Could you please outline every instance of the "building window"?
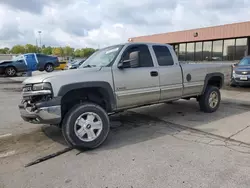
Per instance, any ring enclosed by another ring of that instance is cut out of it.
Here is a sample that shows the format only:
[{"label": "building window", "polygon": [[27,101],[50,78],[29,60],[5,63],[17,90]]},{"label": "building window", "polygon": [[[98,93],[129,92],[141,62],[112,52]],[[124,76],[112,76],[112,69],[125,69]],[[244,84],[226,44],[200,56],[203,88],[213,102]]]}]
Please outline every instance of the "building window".
[{"label": "building window", "polygon": [[212,41],[207,41],[203,43],[203,60],[210,61],[211,61],[211,57],[212,45]]},{"label": "building window", "polygon": [[246,54],[247,56],[247,38],[238,38],[240,39],[236,39],[236,44],[235,53],[236,51],[235,58],[233,59],[237,60],[239,60],[242,59]]},{"label": "building window", "polygon": [[194,43],[187,43],[187,47],[186,60],[189,61],[194,61]]},{"label": "building window", "polygon": [[223,40],[216,40],[218,41],[213,41],[213,46],[212,50],[213,48],[212,55],[212,60],[215,61],[222,61],[223,53],[222,54],[223,46]]},{"label": "building window", "polygon": [[195,47],[195,61],[202,61],[202,42],[196,42]]},{"label": "building window", "polygon": [[235,39],[231,39],[227,40],[224,40],[224,44],[223,55],[223,60],[226,61],[232,61],[234,60],[235,52]]},{"label": "building window", "polygon": [[174,45],[174,50],[177,56],[179,55],[179,45],[177,44]]},{"label": "building window", "polygon": [[183,44],[179,44],[179,60],[181,61],[185,61],[186,59],[186,43],[181,43]]}]

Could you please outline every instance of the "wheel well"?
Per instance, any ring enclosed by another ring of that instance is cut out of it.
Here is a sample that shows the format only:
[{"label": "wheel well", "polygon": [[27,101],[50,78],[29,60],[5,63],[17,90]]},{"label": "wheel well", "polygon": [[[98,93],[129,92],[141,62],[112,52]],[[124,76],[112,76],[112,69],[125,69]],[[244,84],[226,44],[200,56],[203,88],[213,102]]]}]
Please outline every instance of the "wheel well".
[{"label": "wheel well", "polygon": [[16,67],[11,65],[10,65],[6,67],[5,66],[5,70],[8,68],[12,67],[13,68],[17,71]]},{"label": "wheel well", "polygon": [[104,110],[108,112],[111,111],[110,99],[109,99],[107,91],[105,89],[97,87],[93,87],[95,88],[87,88],[75,89],[68,92],[63,96],[61,101],[62,107],[62,116],[63,116],[75,105],[87,101],[95,103],[101,106]]},{"label": "wheel well", "polygon": [[214,76],[210,78],[207,83],[207,86],[217,86],[215,87],[221,88],[223,83],[222,82],[222,77],[220,76]]},{"label": "wheel well", "polygon": [[6,73],[6,69],[11,67],[15,69],[16,73],[17,72],[17,68],[14,66],[10,65],[6,67],[5,66],[4,73]]},{"label": "wheel well", "polygon": [[45,62],[44,69],[47,65],[51,64],[53,67],[53,63],[49,62],[47,62],[46,64]]}]

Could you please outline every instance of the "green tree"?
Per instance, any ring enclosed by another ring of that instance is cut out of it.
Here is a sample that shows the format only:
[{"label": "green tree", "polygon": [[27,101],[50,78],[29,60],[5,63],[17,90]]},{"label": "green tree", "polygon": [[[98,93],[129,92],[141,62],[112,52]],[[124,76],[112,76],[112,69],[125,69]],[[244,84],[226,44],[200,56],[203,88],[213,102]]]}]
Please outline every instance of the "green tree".
[{"label": "green tree", "polygon": [[25,53],[26,50],[24,46],[20,45],[16,45],[12,47],[11,52],[13,54],[21,54]]},{"label": "green tree", "polygon": [[84,53],[84,57],[88,57],[94,53],[95,51],[95,49],[91,48],[85,48],[83,49]]},{"label": "green tree", "polygon": [[7,47],[0,49],[0,53],[3,54],[9,54],[10,53],[10,49]]},{"label": "green tree", "polygon": [[25,52],[28,53],[35,53],[39,51],[38,47],[34,45],[30,44],[26,44],[25,47]]},{"label": "green tree", "polygon": [[74,49],[69,46],[67,46],[63,48],[64,55],[67,56],[72,56],[74,53]]},{"label": "green tree", "polygon": [[80,57],[81,50],[80,49],[76,49],[74,52],[74,56],[76,57]]},{"label": "green tree", "polygon": [[47,55],[51,55],[52,53],[53,48],[50,46],[42,48],[42,53]]},{"label": "green tree", "polygon": [[60,47],[56,47],[52,49],[52,54],[58,56],[63,56],[63,49]]}]

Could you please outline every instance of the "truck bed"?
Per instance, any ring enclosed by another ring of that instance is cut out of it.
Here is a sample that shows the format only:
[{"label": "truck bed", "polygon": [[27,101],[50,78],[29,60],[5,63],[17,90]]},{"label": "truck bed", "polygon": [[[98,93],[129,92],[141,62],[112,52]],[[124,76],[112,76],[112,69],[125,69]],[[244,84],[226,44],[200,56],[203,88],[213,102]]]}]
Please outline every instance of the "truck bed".
[{"label": "truck bed", "polygon": [[221,73],[224,75],[224,84],[228,84],[230,80],[231,72],[231,64],[225,63],[214,62],[208,63],[200,63],[184,62],[180,62],[180,65],[182,69],[183,75],[183,88],[184,86],[183,93],[183,97],[189,96],[191,95],[195,95],[198,93],[202,92],[204,85],[206,75],[212,73],[212,74]]}]

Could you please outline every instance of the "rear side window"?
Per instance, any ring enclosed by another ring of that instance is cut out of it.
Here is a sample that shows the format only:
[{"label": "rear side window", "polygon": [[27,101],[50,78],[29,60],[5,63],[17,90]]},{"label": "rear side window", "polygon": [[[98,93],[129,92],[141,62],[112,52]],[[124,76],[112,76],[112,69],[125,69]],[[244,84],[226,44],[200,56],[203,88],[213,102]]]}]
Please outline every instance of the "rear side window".
[{"label": "rear side window", "polygon": [[174,65],[174,62],[171,54],[168,48],[169,47],[163,46],[153,46],[153,49],[155,53],[159,66],[169,66]]}]

